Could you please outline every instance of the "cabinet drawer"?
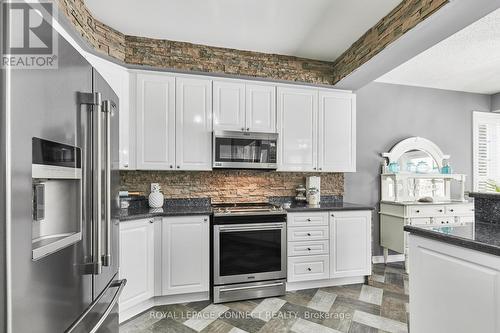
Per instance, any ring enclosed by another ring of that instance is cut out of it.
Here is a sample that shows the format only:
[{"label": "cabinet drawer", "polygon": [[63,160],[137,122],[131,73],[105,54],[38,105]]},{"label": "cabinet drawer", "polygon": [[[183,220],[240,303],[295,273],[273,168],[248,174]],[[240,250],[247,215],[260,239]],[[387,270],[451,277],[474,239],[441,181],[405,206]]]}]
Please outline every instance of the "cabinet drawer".
[{"label": "cabinet drawer", "polygon": [[446,213],[449,215],[473,215],[474,213],[474,209],[473,205],[453,205],[449,206],[446,206]]},{"label": "cabinet drawer", "polygon": [[318,226],[314,227],[306,228],[308,227],[294,228],[288,228],[288,241],[299,241],[322,240],[327,240],[329,237],[329,226]]},{"label": "cabinet drawer", "polygon": [[436,216],[440,216],[445,214],[445,206],[414,206],[416,207],[411,207],[409,208],[410,212],[409,212],[411,217],[418,217],[420,216],[425,217]]},{"label": "cabinet drawer", "polygon": [[328,225],[328,212],[322,212],[320,213],[293,213],[287,215],[287,222],[289,226],[311,226]]},{"label": "cabinet drawer", "polygon": [[288,282],[325,279],[329,279],[329,255],[320,255],[318,256],[292,257],[288,257]]},{"label": "cabinet drawer", "polygon": [[432,218],[428,217],[426,218],[413,218],[409,219],[410,225],[426,225],[431,224],[433,223]]},{"label": "cabinet drawer", "polygon": [[326,240],[321,241],[299,242],[288,242],[288,256],[316,255],[324,254],[328,254],[329,248],[328,246],[329,242],[330,241]]}]

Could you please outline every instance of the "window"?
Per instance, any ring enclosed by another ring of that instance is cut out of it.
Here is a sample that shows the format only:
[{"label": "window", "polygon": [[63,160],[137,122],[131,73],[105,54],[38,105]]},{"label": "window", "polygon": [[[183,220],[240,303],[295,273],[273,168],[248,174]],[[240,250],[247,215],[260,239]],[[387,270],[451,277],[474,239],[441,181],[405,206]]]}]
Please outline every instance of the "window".
[{"label": "window", "polygon": [[484,112],[474,112],[473,117],[473,175],[474,191],[484,192],[495,191],[495,185],[500,186],[500,114]]}]

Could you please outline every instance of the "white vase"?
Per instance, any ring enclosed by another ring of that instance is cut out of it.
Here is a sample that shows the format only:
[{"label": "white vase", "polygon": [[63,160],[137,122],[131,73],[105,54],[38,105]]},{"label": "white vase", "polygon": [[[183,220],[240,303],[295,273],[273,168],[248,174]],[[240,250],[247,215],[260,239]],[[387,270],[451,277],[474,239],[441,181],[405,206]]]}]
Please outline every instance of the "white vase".
[{"label": "white vase", "polygon": [[162,193],[160,191],[160,185],[157,183],[151,183],[151,192],[148,199],[149,205],[152,208],[159,208],[163,207],[164,201],[164,197]]}]

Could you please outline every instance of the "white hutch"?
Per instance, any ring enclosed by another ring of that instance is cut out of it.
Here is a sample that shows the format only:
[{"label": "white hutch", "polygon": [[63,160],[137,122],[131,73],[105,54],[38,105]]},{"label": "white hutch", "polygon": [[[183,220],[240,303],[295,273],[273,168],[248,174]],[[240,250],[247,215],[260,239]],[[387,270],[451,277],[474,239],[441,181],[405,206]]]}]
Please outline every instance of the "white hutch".
[{"label": "white hutch", "polygon": [[381,178],[380,231],[381,245],[384,250],[384,261],[387,263],[388,249],[405,254],[405,265],[408,270],[408,252],[407,233],[403,231],[404,225],[417,225],[430,228],[440,225],[454,226],[469,223],[474,223],[474,204],[465,199],[465,186],[466,174],[441,173],[450,156],[444,154],[437,145],[426,139],[418,137],[413,137],[404,140],[395,145],[390,152],[381,154],[385,158]]}]

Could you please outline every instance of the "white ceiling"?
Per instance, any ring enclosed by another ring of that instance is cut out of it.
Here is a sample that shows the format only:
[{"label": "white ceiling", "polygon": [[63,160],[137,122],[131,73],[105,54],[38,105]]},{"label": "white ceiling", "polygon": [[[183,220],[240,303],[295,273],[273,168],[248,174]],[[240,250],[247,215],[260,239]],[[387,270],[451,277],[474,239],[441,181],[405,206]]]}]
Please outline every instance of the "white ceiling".
[{"label": "white ceiling", "polygon": [[378,82],[408,85],[486,94],[500,93],[500,8],[493,12],[425,51],[376,80]]},{"label": "white ceiling", "polygon": [[335,59],[363,34],[394,8],[401,0],[258,0],[105,0],[84,0],[91,12],[101,21],[123,33],[130,35],[172,40],[228,48],[294,56],[331,61]]}]

